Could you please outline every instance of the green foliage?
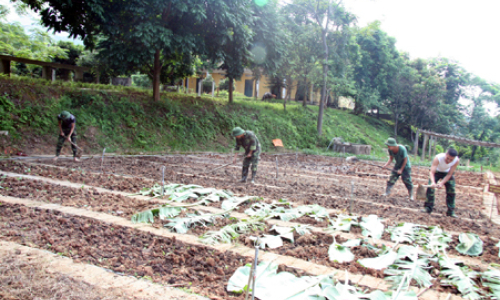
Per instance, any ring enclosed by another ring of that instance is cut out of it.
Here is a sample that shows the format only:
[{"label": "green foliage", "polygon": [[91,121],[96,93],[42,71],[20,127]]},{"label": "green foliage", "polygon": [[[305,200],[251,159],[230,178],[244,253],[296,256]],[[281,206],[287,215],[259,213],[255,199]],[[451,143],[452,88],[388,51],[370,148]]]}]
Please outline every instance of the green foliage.
[{"label": "green foliage", "polygon": [[475,280],[479,274],[477,272],[470,270],[470,268],[466,266],[459,266],[460,262],[452,260],[445,255],[439,256],[439,263],[442,269],[441,274],[446,278],[440,281],[443,284],[447,284],[455,286],[460,292],[464,298],[472,300],[482,299],[482,291],[476,286]]},{"label": "green foliage", "polygon": [[164,206],[159,208],[145,211],[140,213],[134,214],[130,220],[134,223],[154,223],[154,217],[157,217],[163,220],[168,218],[172,218],[177,216],[181,213],[183,209],[179,207],[170,207]]},{"label": "green foliage", "polygon": [[462,233],[459,235],[459,239],[460,243],[456,246],[456,250],[461,253],[465,255],[475,256],[479,256],[483,251],[483,243],[482,241],[477,234],[469,233]]},{"label": "green foliage", "polygon": [[364,267],[373,269],[378,270],[386,269],[388,267],[393,264],[398,257],[398,255],[393,249],[389,249],[388,251],[383,253],[376,257],[372,258],[366,258],[358,260],[358,263]]},{"label": "green foliage", "polygon": [[251,220],[246,220],[233,224],[227,225],[217,231],[208,231],[202,236],[200,238],[202,242],[210,245],[214,245],[220,243],[230,243],[242,234],[250,233],[251,232],[260,230],[264,230],[265,226],[261,219],[249,219]]},{"label": "green foliage", "polygon": [[340,231],[350,232],[351,226],[354,225],[359,226],[358,220],[358,216],[352,216],[339,214],[337,217],[334,221],[330,219],[331,224],[332,226],[328,228],[333,232]]},{"label": "green foliage", "polygon": [[[219,90],[225,91],[229,90],[229,79],[227,78],[222,79],[219,83]],[[233,90],[235,89],[235,85],[233,81]]]},{"label": "green foliage", "polygon": [[[68,59],[68,52],[69,50],[54,42],[48,33],[38,28],[31,29],[29,33],[26,33],[23,26],[18,23],[8,23],[0,19],[0,54],[13,56],[49,62],[58,59]],[[12,72],[15,74],[25,74],[31,76],[35,76],[39,77],[41,74],[41,67],[36,65],[29,65],[16,63],[12,65]],[[8,10],[2,5],[3,15]]]},{"label": "green foliage", "polygon": [[214,81],[212,76],[210,75],[203,79],[202,84],[202,89],[203,93],[211,93],[212,91],[213,83]]},{"label": "green foliage", "polygon": [[134,74],[136,75],[131,75],[132,83],[133,87],[134,86],[145,88],[151,88],[152,86],[152,82],[150,78],[146,75],[142,74]]},{"label": "green foliage", "polygon": [[343,246],[337,243],[334,237],[334,241],[329,247],[328,253],[329,257],[329,260],[335,262],[342,263],[346,262],[350,262],[354,260],[354,256],[348,247]]},{"label": "green foliage", "polygon": [[390,276],[386,279],[393,284],[393,288],[396,288],[401,285],[405,290],[409,290],[411,281],[414,280],[419,287],[428,287],[432,285],[432,278],[428,271],[430,261],[427,254],[421,252],[418,247],[408,246],[402,246],[398,251],[398,260],[389,268],[383,273]]},{"label": "green foliage", "polygon": [[[230,151],[235,140],[230,136],[231,129],[236,126],[255,131],[265,151],[273,151],[272,139],[279,138],[283,140],[286,149],[293,151],[297,149],[326,149],[332,137],[341,137],[346,141],[355,143],[366,142],[371,145],[373,155],[385,157],[386,151],[383,143],[389,136],[392,129],[383,122],[369,117],[352,115],[344,111],[327,109],[325,113],[324,138],[316,139],[316,122],[318,108],[313,106],[305,108],[298,105],[290,105],[285,113],[280,103],[269,103],[258,101],[248,101],[247,97],[236,98],[234,105],[225,105],[225,99],[203,97],[199,99],[182,93],[163,93],[161,101],[155,102],[149,100],[150,92],[139,88],[59,81],[51,82],[37,79],[21,78],[6,78],[0,76],[0,82],[4,83],[0,92],[0,111],[2,116],[0,123],[5,130],[12,130],[13,137],[21,137],[18,133],[28,130],[32,133],[54,141],[57,133],[57,121],[55,116],[63,110],[68,110],[76,116],[79,135],[81,140],[87,140],[89,152],[101,152],[104,146],[110,151],[128,152],[147,151],[182,151],[205,150]],[[87,134],[92,130],[94,137]],[[333,152],[322,154],[337,155]]]},{"label": "green foliage", "polygon": [[489,287],[492,293],[491,295],[493,299],[500,299],[500,270],[493,268],[492,268],[482,274],[481,279],[483,286],[485,286]]}]

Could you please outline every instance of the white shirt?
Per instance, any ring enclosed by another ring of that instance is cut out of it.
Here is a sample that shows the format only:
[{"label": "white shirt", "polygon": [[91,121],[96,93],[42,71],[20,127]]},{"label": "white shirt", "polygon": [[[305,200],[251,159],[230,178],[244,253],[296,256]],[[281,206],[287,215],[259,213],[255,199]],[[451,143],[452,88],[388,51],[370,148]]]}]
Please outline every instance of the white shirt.
[{"label": "white shirt", "polygon": [[458,160],[458,156],[454,158],[452,162],[448,164],[447,165],[445,161],[446,153],[441,153],[435,156],[437,158],[439,163],[438,164],[436,171],[439,172],[447,173],[449,172],[451,167],[456,164]]}]

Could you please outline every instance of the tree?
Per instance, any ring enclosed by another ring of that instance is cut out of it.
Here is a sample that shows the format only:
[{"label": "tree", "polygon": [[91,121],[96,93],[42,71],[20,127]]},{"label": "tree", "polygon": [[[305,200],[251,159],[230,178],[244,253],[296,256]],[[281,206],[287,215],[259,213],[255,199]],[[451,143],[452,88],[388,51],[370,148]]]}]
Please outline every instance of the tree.
[{"label": "tree", "polygon": [[347,30],[349,25],[355,20],[354,16],[345,10],[341,1],[331,0],[293,0],[290,5],[294,6],[297,15],[301,15],[308,19],[312,20],[320,30],[321,34],[321,46],[323,51],[322,64],[323,73],[322,74],[322,86],[317,125],[317,130],[319,137],[322,133],[323,117],[323,113],[327,95],[327,84],[329,61],[330,49],[328,43],[328,37],[331,32],[336,31],[342,31]]},{"label": "tree", "polygon": [[322,54],[322,86],[318,117],[317,128],[318,135],[322,135],[323,115],[324,107],[326,102],[327,94],[327,88],[329,61],[330,50],[328,41],[329,35],[333,32],[343,32],[344,30],[348,30],[349,25],[355,20],[354,16],[345,10],[341,1],[333,0],[293,0],[291,4],[291,10],[300,18],[312,21],[318,29],[319,33],[320,33]]},{"label": "tree", "polygon": [[[29,34],[25,32],[24,28],[18,23],[8,23],[3,20],[10,10],[4,6],[0,6],[0,52],[1,54],[49,62],[55,59],[65,59],[68,57],[67,51],[56,44],[49,35],[48,33],[36,28],[30,30]],[[35,69],[38,68],[33,65],[26,65],[25,68],[30,75],[33,75]]]},{"label": "tree", "polygon": [[411,98],[412,98],[413,88],[418,81],[418,74],[417,70],[411,67],[407,55],[401,57],[396,61],[397,71],[393,79],[393,83],[389,93],[389,97],[382,103],[390,110],[393,115],[394,121],[394,136],[397,138],[399,122],[404,119],[405,110],[408,108],[408,104]]},{"label": "tree", "polygon": [[281,23],[281,17],[276,13],[277,9],[277,1],[273,0],[264,5],[258,5],[256,1],[246,1],[234,2],[231,7],[233,14],[239,16],[222,25],[222,27],[231,29],[228,34],[220,36],[221,40],[215,41],[215,47],[221,47],[222,58],[220,58],[222,62],[220,68],[226,71],[226,76],[229,80],[229,102],[233,103],[233,95],[232,84],[234,80],[241,77],[246,66],[255,71],[255,78],[258,79],[262,73],[273,77],[281,64],[283,54],[285,50],[285,39],[280,27]]},{"label": "tree", "polygon": [[[60,41],[56,44],[61,48],[67,50],[67,57],[62,58],[60,57],[55,57],[53,60],[54,62],[63,64],[72,65],[76,65],[79,58],[85,50],[83,45],[77,45],[69,41]],[[70,71],[66,69],[56,69],[56,75],[64,79],[67,79]]]},{"label": "tree", "polygon": [[[288,44],[284,66],[280,70],[277,82],[287,82],[286,86],[288,94],[286,98],[291,96],[290,92],[293,87],[296,87],[295,101],[298,101],[302,97],[304,108],[307,104],[308,96],[308,91],[312,84],[312,72],[317,68],[317,64],[321,58],[323,52],[321,47],[317,46],[321,44],[321,35],[318,27],[314,21],[310,19],[308,15],[302,13],[302,9],[297,10],[297,5],[288,5],[283,8],[283,12],[286,16],[284,25],[286,33],[288,37]],[[294,81],[297,82],[296,86],[292,86]]]},{"label": "tree", "polygon": [[[461,94],[462,98],[468,100],[469,104],[464,112],[468,119],[468,124],[466,127],[468,131],[466,134],[473,139],[481,141],[490,141],[498,138],[498,119],[491,114],[485,107],[485,103],[497,103],[500,94],[500,90],[498,84],[492,84],[479,77],[469,74],[463,79],[464,87]],[[474,145],[470,155],[471,160],[474,160],[478,146]]]},{"label": "tree", "polygon": [[260,5],[252,1],[253,5],[252,9],[254,21],[251,25],[254,35],[251,42],[250,51],[251,56],[247,67],[251,70],[254,76],[255,97],[257,97],[257,80],[261,79],[262,75],[266,75],[269,77],[274,77],[281,70],[288,47],[287,41],[289,41],[285,35],[284,22],[284,18],[278,12],[277,1],[275,0]]},{"label": "tree", "polygon": [[[153,81],[153,94],[155,101],[160,99],[159,89],[163,72],[171,72],[183,75],[183,71],[189,70],[195,56],[206,56],[215,62],[225,56],[248,55],[227,51],[222,47],[228,40],[247,45],[249,30],[245,23],[247,0],[195,0],[177,1],[153,0],[145,2],[140,0],[128,0],[108,1],[102,0],[88,1],[78,0],[74,1],[66,0],[21,0],[42,15],[42,24],[57,32],[66,31],[73,37],[81,37],[86,45],[92,48],[97,45],[98,53],[116,72],[129,73],[147,70]],[[229,68],[231,73],[239,67],[235,65]],[[167,78],[168,74],[163,73]]]},{"label": "tree", "polygon": [[356,85],[357,92],[354,111],[357,114],[363,113],[368,110],[376,108],[378,110],[382,107],[381,103],[389,97],[390,91],[390,84],[396,74],[397,69],[396,62],[399,55],[395,47],[395,39],[388,36],[385,32],[381,30],[379,22],[374,22],[356,32],[357,40],[360,47],[359,58],[359,62],[354,68],[354,78]]}]

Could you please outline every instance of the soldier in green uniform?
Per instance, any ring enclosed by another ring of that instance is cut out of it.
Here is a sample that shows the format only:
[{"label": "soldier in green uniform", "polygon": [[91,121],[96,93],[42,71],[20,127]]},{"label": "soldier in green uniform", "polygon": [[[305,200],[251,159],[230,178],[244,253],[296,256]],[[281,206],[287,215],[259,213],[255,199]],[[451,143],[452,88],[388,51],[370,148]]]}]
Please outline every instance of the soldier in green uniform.
[{"label": "soldier in green uniform", "polygon": [[[235,150],[238,151],[242,146],[245,151],[245,157],[243,161],[242,177],[240,182],[246,182],[250,165],[252,165],[252,174],[251,183],[255,183],[255,177],[257,172],[257,168],[259,160],[259,156],[261,151],[260,144],[255,134],[251,131],[246,131],[239,127],[235,127],[232,131],[232,136],[236,138],[236,143]],[[237,153],[235,153],[233,163],[236,163]]]},{"label": "soldier in green uniform", "polygon": [[386,196],[390,195],[391,190],[399,177],[402,176],[403,184],[404,182],[409,194],[409,198],[412,202],[414,200],[412,192],[413,190],[413,185],[411,179],[411,165],[406,149],[403,145],[398,145],[395,139],[389,138],[385,144],[388,147],[389,159],[383,167],[386,167],[391,163],[394,158],[395,162],[395,165],[390,177],[389,181],[387,183],[386,191],[382,196]]},{"label": "soldier in green uniform", "polygon": [[63,145],[66,140],[70,142],[74,157],[74,161],[80,161],[77,157],[77,149],[75,145],[76,143],[76,133],[75,129],[76,125],[76,119],[73,115],[66,111],[64,111],[59,115],[57,116],[58,120],[59,134],[60,134],[56,148],[56,155],[53,160],[56,161],[58,158]]}]

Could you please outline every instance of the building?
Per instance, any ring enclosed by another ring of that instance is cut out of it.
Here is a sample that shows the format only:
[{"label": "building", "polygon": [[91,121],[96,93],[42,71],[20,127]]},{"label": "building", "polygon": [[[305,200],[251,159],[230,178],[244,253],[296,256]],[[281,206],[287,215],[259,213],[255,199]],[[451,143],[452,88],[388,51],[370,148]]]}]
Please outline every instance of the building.
[{"label": "building", "polygon": [[[263,75],[260,80],[256,82],[251,70],[245,69],[244,73],[241,78],[235,81],[235,91],[248,97],[261,97],[267,92],[272,92],[271,90],[270,83],[267,76]],[[195,76],[183,79],[182,86],[190,91],[198,93],[201,86],[201,82],[206,75],[203,78]],[[221,80],[225,79],[225,70],[216,69],[210,73],[206,72],[206,73],[211,75],[213,79],[216,87],[218,86]],[[284,98],[286,94],[286,89],[282,88],[280,92],[281,94],[281,98]],[[296,87],[292,87],[292,99],[294,99]],[[255,95],[255,85],[257,85],[257,95]]]}]

